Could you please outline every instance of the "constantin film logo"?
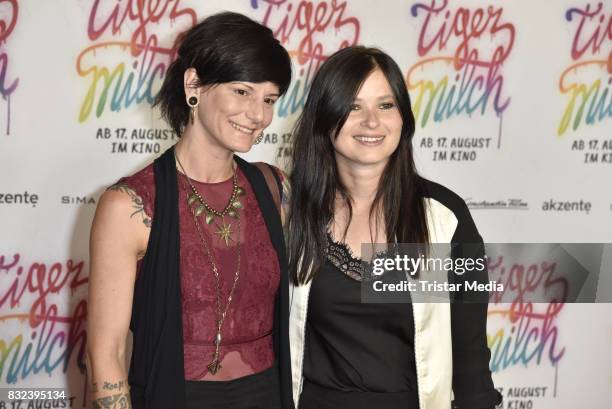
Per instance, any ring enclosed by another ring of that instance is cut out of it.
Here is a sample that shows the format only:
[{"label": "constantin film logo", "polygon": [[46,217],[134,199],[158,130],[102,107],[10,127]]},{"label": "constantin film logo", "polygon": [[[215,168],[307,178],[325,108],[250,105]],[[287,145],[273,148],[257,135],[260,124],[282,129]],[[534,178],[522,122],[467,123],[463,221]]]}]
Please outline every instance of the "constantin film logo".
[{"label": "constantin film logo", "polygon": [[513,198],[497,200],[487,200],[485,199],[481,200],[477,199],[467,198],[466,203],[469,209],[480,210],[484,209],[507,210],[529,210],[529,203],[519,198]]}]

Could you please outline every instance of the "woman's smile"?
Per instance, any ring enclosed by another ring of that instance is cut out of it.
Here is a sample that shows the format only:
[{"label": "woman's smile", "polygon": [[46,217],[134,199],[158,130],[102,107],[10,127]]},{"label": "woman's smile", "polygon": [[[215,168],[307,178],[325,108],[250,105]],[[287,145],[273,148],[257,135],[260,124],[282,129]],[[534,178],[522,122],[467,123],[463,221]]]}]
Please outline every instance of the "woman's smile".
[{"label": "woman's smile", "polygon": [[381,145],[385,137],[384,135],[354,135],[353,138],[361,144],[367,146],[376,146]]},{"label": "woman's smile", "polygon": [[230,120],[229,122],[232,127],[237,130],[243,133],[251,135],[253,134],[254,130],[240,125]]}]

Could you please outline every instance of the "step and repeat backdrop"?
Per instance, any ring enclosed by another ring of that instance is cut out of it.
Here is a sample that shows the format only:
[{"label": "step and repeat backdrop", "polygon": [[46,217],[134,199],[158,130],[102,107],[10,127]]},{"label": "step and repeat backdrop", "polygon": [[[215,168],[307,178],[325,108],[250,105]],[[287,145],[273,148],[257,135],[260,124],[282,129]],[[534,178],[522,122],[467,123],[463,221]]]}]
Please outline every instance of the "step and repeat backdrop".
[{"label": "step and repeat backdrop", "polygon": [[[291,128],[303,106],[314,74],[325,57],[346,45],[361,44],[380,47],[395,58],[405,74],[417,123],[414,142],[420,173],[451,188],[465,199],[486,242],[502,243],[612,243],[612,1],[575,0],[382,0],[205,0],[0,0],[0,297],[0,388],[50,387],[65,389],[68,398],[34,407],[88,408],[84,361],[86,338],[89,228],[99,196],[112,182],[143,167],[178,139],[150,106],[174,56],[173,43],[177,34],[208,15],[223,10],[239,11],[269,26],[292,55],[294,78],[289,91],[275,106],[275,121],[266,131],[264,141],[245,156],[251,160],[264,160],[284,166],[291,153]],[[514,271],[517,295],[511,304],[490,302],[488,331],[493,377],[504,398],[503,408],[552,409],[583,407],[593,409],[608,408],[612,397],[612,305],[530,303],[521,295],[545,285],[541,262],[502,264],[495,267]],[[21,408],[6,397],[0,399],[0,408]]]}]

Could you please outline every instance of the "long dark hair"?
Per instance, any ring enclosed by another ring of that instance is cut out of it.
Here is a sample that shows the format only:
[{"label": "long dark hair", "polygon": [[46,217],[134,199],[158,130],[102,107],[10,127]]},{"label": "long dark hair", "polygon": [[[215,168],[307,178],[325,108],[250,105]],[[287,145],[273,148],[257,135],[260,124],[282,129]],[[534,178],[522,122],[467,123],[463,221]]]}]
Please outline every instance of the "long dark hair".
[{"label": "long dark hair", "polygon": [[383,72],[390,85],[403,121],[399,145],[388,161],[379,182],[377,192],[370,211],[370,218],[378,208],[382,209],[388,242],[413,243],[425,243],[429,241],[424,202],[421,190],[421,180],[416,171],[413,158],[412,139],[415,129],[415,122],[407,89],[400,69],[393,59],[379,49],[356,46],[340,50],[328,58],[321,66],[313,80],[305,106],[294,130],[291,177],[291,198],[288,222],[288,249],[290,270],[295,284],[307,283],[321,268],[324,262],[325,239],[329,223],[333,220],[334,204],[337,195],[344,200],[349,212],[348,228],[352,215],[351,196],[339,178],[331,137],[336,138],[347,118],[360,87],[371,72],[378,68]]},{"label": "long dark hair", "polygon": [[288,53],[275,37],[269,28],[241,14],[230,12],[223,12],[210,16],[177,37],[178,56],[169,67],[160,90],[155,99],[153,106],[159,105],[162,115],[179,137],[189,118],[189,108],[184,90],[184,73],[189,68],[194,68],[200,81],[189,85],[196,87],[204,85],[224,83],[235,81],[262,82],[270,81],[278,86],[281,95],[285,93],[291,81],[291,61]]}]

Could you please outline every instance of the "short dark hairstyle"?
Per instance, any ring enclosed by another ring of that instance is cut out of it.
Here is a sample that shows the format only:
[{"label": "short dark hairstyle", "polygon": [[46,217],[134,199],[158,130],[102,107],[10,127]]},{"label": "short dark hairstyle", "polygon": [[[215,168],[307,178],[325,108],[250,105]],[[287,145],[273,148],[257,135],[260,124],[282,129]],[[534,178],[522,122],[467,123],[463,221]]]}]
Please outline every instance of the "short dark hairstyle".
[{"label": "short dark hairstyle", "polygon": [[381,214],[375,211],[379,205],[382,210],[388,242],[396,240],[401,243],[427,243],[429,239],[422,190],[422,180],[417,174],[413,157],[412,139],[415,131],[415,121],[407,88],[400,68],[391,57],[379,49],[360,46],[352,46],[334,53],[323,63],[314,78],[304,108],[293,133],[293,145],[292,168],[290,177],[291,197],[289,212],[287,245],[290,269],[294,283],[304,283],[310,281],[323,266],[327,229],[334,216],[334,204],[337,194],[343,199],[349,210],[349,223],[352,216],[351,196],[339,177],[331,138],[336,138],[347,119],[359,90],[371,72],[377,69],[382,71],[390,85],[403,123],[398,147],[391,156],[381,176],[369,216]]},{"label": "short dark hairstyle", "polygon": [[230,12],[223,12],[210,16],[177,37],[178,56],[168,68],[163,84],[152,105],[160,107],[162,117],[167,121],[179,137],[189,118],[189,111],[184,90],[184,73],[189,68],[195,68],[200,81],[192,86],[198,86],[225,83],[235,81],[245,81],[258,83],[270,81],[278,86],[281,95],[285,93],[291,81],[291,61],[288,53],[269,28],[241,14]]}]

